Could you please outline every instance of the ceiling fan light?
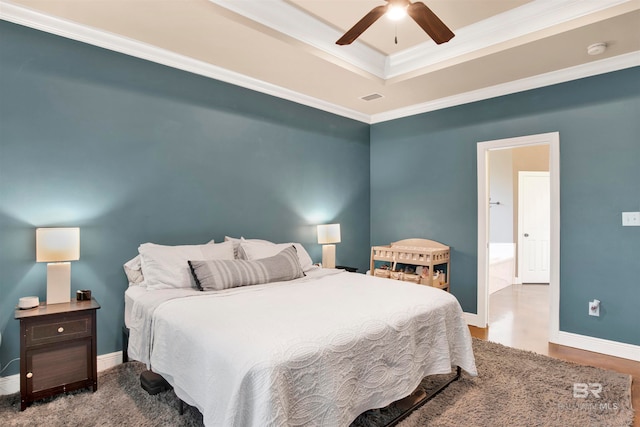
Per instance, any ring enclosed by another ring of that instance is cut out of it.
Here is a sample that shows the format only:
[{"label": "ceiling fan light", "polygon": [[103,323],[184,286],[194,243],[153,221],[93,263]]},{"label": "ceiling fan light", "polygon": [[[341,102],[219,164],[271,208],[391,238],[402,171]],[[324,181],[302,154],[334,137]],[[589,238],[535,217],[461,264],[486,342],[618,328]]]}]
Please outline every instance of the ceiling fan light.
[{"label": "ceiling fan light", "polygon": [[394,4],[390,5],[386,13],[387,17],[391,20],[396,21],[400,20],[407,16],[407,5],[401,5]]}]

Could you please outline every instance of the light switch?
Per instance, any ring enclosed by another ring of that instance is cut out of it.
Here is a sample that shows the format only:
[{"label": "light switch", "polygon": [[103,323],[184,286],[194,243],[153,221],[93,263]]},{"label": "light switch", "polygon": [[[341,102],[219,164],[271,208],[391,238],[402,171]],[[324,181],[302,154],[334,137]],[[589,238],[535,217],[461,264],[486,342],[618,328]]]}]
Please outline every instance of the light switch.
[{"label": "light switch", "polygon": [[622,212],[622,225],[625,226],[640,226],[640,212]]}]

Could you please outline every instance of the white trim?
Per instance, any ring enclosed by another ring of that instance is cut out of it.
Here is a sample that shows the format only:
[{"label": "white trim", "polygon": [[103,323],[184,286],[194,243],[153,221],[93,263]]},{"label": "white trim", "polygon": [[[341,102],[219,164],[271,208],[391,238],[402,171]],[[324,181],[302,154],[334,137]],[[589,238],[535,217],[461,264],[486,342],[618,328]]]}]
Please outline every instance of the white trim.
[{"label": "white trim", "polygon": [[548,133],[490,141],[478,142],[477,147],[477,222],[478,231],[477,242],[477,303],[478,323],[484,327],[488,324],[488,275],[489,209],[488,156],[490,150],[505,149],[516,147],[545,144],[549,146],[550,202],[550,218],[551,222],[550,239],[550,275],[549,296],[550,300],[549,337],[550,342],[557,342],[559,326],[560,252],[560,189],[559,132]]},{"label": "white trim", "polygon": [[[118,365],[122,363],[122,351],[114,352],[97,356],[97,371],[100,372]],[[15,374],[7,377],[0,377],[0,395],[12,394],[20,391],[20,381],[19,374]]]},{"label": "white trim", "polygon": [[323,22],[286,0],[248,0],[240,2],[236,0],[208,0],[213,3],[248,19],[272,29],[285,36],[304,43],[312,47],[342,60],[366,72],[383,79],[397,78],[425,67],[442,68],[448,62],[482,50],[518,39],[520,44],[527,42],[526,36],[590,15],[628,3],[633,7],[632,0],[600,0],[596,1],[556,0],[536,0],[474,24],[456,30],[456,36],[448,42],[445,50],[431,40],[388,56],[358,40],[347,46],[338,46],[334,43],[345,32]]},{"label": "white trim", "polygon": [[561,331],[558,334],[556,344],[604,354],[640,362],[640,346],[608,340]]},{"label": "white trim", "polygon": [[[635,361],[640,361],[640,346],[607,340],[565,332],[559,332],[558,337],[557,344],[561,345],[627,359]],[[122,351],[102,355],[98,356],[98,373],[122,363]],[[0,395],[12,394],[20,391],[19,374],[6,377],[0,377]],[[468,325],[480,327],[478,315],[464,312],[463,315]]]},{"label": "white trim", "polygon": [[456,30],[456,36],[448,42],[445,49],[440,48],[432,40],[389,56],[384,79],[396,78],[423,68],[441,69],[452,61],[464,59],[464,57],[492,47],[498,50],[497,46],[506,43],[515,44],[514,39],[520,39],[517,44],[522,44],[529,41],[526,36],[566,23],[575,19],[628,3],[627,0],[578,1],[572,0],[534,0],[524,5],[468,26]]},{"label": "white trim", "polygon": [[549,311],[550,315],[549,322],[549,341],[554,343],[557,338],[559,331],[560,276],[561,263],[560,256],[560,224],[561,220],[560,211],[560,145],[559,132],[549,134],[549,162],[550,184],[550,279],[549,298],[550,304]]},{"label": "white trim", "polygon": [[529,90],[580,79],[633,67],[640,66],[640,50],[621,55],[555,71],[481,89],[463,93],[381,113],[373,114],[370,119],[370,124],[378,123],[438,110]]},{"label": "white trim", "polygon": [[476,309],[478,318],[478,322],[477,326],[484,328],[488,326],[488,301],[489,275],[488,267],[489,263],[489,206],[489,171],[488,167],[489,159],[489,149],[500,144],[498,142],[477,143],[477,257],[477,302]]},{"label": "white trim", "polygon": [[77,24],[73,22],[51,16],[12,4],[0,1],[0,18],[4,20],[110,50],[207,77],[277,97],[362,122],[369,123],[369,115],[343,107],[269,83],[201,61],[125,37],[104,31]]},{"label": "white trim", "polygon": [[370,124],[378,123],[487,99],[597,75],[633,67],[640,66],[640,51],[633,52],[572,67],[469,92],[459,94],[385,112],[371,115],[356,111],[222,68],[121,36],[81,25],[0,0],[0,19],[139,58],[218,80],[362,122]]},{"label": "white trim", "polygon": [[320,50],[379,78],[384,78],[386,56],[380,52],[360,42],[345,46],[339,46],[333,43],[342,36],[343,32],[323,22],[284,0],[254,1],[222,0],[208,0],[213,3],[258,23],[266,26],[286,36]]},{"label": "white trim", "polygon": [[[559,331],[555,344],[565,346],[612,356],[636,361],[640,361],[640,346],[592,337],[566,332]],[[478,326],[481,322],[479,316],[475,314],[464,312],[464,318],[468,325],[474,326],[482,328],[484,326]]]},{"label": "white trim", "polygon": [[463,316],[465,320],[468,325],[477,327],[481,328],[485,328],[487,324],[483,325],[481,320],[478,314],[477,314],[465,312],[464,311]]},{"label": "white trim", "polygon": [[97,371],[100,372],[105,370],[116,366],[122,363],[122,351],[118,351],[116,352],[100,355],[97,358]]}]

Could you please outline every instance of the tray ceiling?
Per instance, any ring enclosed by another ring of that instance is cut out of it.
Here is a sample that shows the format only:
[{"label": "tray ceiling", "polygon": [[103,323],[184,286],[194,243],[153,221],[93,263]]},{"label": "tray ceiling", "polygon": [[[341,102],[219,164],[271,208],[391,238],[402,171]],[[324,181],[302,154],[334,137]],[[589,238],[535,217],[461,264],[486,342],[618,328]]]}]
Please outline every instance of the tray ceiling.
[{"label": "tray ceiling", "polygon": [[[640,65],[640,0],[428,0],[424,1],[457,35],[447,43],[436,45],[409,17],[396,23],[382,17],[349,46],[338,46],[334,42],[372,8],[384,4],[383,0],[95,0],[14,0],[0,2],[0,18],[239,85],[366,122],[376,122],[619,69]],[[598,42],[607,42],[607,50],[599,56],[587,55],[587,46]]]}]

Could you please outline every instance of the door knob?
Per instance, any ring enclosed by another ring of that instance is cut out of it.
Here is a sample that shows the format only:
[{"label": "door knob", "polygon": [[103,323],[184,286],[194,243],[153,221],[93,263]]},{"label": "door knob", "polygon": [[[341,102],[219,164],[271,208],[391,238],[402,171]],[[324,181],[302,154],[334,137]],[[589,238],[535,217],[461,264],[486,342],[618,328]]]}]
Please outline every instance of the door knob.
[{"label": "door knob", "polygon": [[524,237],[529,237],[529,234],[528,233],[524,233]]}]

